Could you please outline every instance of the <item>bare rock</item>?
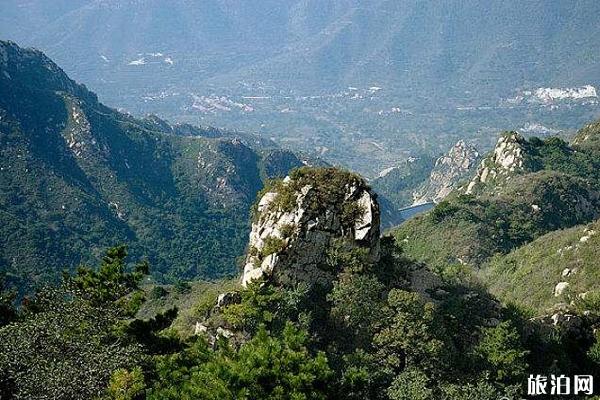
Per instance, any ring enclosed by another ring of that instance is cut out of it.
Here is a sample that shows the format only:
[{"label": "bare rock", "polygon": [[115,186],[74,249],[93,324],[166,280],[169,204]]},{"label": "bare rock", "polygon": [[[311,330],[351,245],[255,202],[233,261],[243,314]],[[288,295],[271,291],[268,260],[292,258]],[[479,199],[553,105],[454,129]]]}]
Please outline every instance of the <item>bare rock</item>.
[{"label": "bare rock", "polygon": [[554,296],[556,297],[561,296],[564,292],[569,286],[569,284],[570,283],[562,281],[564,282],[560,282],[555,286],[554,291]]},{"label": "bare rock", "polygon": [[196,322],[194,329],[194,335],[208,334],[208,327],[200,322]]},{"label": "bare rock", "polygon": [[437,203],[444,199],[454,189],[461,179],[465,178],[475,167],[479,157],[479,153],[474,146],[465,142],[461,139],[447,154],[437,159],[431,173],[428,181],[419,191],[414,194],[414,204],[421,204],[431,202]]},{"label": "bare rock", "polygon": [[[296,176],[287,177],[272,191],[266,193],[259,201],[249,240],[249,250],[246,258],[242,282],[245,287],[251,281],[263,278],[272,278],[282,283],[303,281],[312,284],[332,279],[332,273],[321,268],[326,260],[328,246],[337,238],[352,245],[366,248],[372,261],[377,261],[379,257],[380,213],[376,196],[361,178],[355,175],[332,168],[315,169],[311,168]],[[331,185],[335,181],[339,185]]]},{"label": "bare rock", "polygon": [[473,194],[479,186],[490,182],[501,177],[507,179],[514,173],[518,173],[526,170],[525,147],[526,140],[519,134],[515,132],[509,132],[502,135],[499,139],[493,152],[481,162],[476,175],[467,186],[463,189],[466,194]]}]

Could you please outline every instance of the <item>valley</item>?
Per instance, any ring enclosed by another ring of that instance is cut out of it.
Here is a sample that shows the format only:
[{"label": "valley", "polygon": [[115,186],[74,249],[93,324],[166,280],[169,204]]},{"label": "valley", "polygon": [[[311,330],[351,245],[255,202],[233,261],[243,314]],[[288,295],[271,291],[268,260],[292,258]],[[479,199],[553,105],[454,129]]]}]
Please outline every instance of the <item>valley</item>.
[{"label": "valley", "polygon": [[[88,85],[105,104],[137,115],[156,114],[171,121],[257,133],[285,148],[321,156],[332,164],[356,170],[370,179],[412,157],[438,157],[461,139],[470,141],[483,151],[493,148],[498,132],[508,128],[532,135],[569,134],[600,115],[598,61],[598,45],[592,38],[600,34],[593,16],[599,11],[597,2],[587,0],[572,8],[539,0],[526,3],[513,0],[487,7],[476,0],[439,5],[435,2],[375,0],[367,3],[355,0],[299,1],[264,1],[258,6],[239,5],[234,13],[225,0],[214,1],[210,7],[199,6],[196,1],[175,0],[169,7],[157,0],[86,0],[56,4],[51,15],[34,11],[48,9],[43,0],[21,1],[9,1],[0,28],[0,37],[40,49],[65,68],[71,77]],[[262,15],[269,15],[269,24],[261,24]],[[10,24],[9,19],[19,20],[20,24]]]},{"label": "valley", "polygon": [[213,0],[7,0],[0,5],[0,400],[338,400],[514,400],[526,398],[596,399],[600,366],[600,57],[599,1],[272,0],[251,1]]}]

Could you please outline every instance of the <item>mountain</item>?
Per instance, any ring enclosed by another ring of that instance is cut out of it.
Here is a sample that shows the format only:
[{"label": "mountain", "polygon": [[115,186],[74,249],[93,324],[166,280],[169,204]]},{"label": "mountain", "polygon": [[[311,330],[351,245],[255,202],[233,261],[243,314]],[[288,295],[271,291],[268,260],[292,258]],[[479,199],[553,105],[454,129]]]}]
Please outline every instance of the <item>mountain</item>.
[{"label": "mountain", "polygon": [[414,201],[414,194],[421,186],[425,185],[435,164],[434,158],[426,157],[421,158],[411,158],[397,166],[391,167],[381,172],[378,177],[372,181],[372,185],[378,192],[382,194],[398,208],[402,208],[410,206]]},{"label": "mountain", "polygon": [[597,263],[600,258],[600,244],[598,234],[600,230],[600,220],[589,224],[579,225],[568,229],[553,231],[538,238],[527,245],[518,248],[507,254],[494,257],[482,267],[482,278],[489,286],[491,292],[503,299],[530,307],[538,312],[554,308],[563,308],[570,303],[582,307],[588,307],[599,298],[600,292]]},{"label": "mountain", "polygon": [[598,152],[592,147],[584,146],[576,141],[571,145],[558,138],[550,138],[543,140],[536,138],[527,139],[515,132],[507,132],[502,135],[493,151],[484,158],[472,180],[457,189],[429,213],[415,218],[395,229],[393,233],[409,254],[438,266],[450,263],[459,263],[479,267],[495,254],[505,254],[530,242],[549,232],[591,222],[600,217],[600,177],[598,173]]},{"label": "mountain", "polygon": [[600,5],[592,0],[571,2],[510,0],[489,5],[476,1],[393,0],[262,1],[258,4],[220,0],[208,3],[198,0],[174,0],[167,3],[156,0],[80,0],[74,1],[10,0],[3,2],[0,18],[0,36],[41,49],[66,68],[70,75],[90,85],[107,104],[122,107],[134,113],[158,113],[174,120],[255,131],[289,148],[315,153],[373,178],[387,168],[397,166],[410,157],[429,157],[445,151],[460,139],[472,140],[480,150],[492,148],[496,132],[510,125],[535,134],[566,133],[599,116],[598,93],[600,77],[597,67],[599,50],[597,18]]},{"label": "mountain", "polygon": [[[600,230],[600,219],[591,222],[562,230],[551,231],[528,244],[515,249],[506,255],[497,255],[483,265],[482,278],[489,286],[491,291],[497,295],[508,300],[524,304],[537,310],[543,310],[553,307],[565,307],[565,304],[576,304],[581,308],[589,307],[599,296],[597,269],[597,261],[600,256],[599,251],[600,247],[597,235]],[[597,144],[600,139],[600,120],[583,127],[572,140],[572,147],[579,151],[579,157],[582,153],[594,154],[597,160],[599,148]],[[590,179],[594,184],[598,189],[598,179]],[[580,173],[585,173],[585,169],[579,169]]]},{"label": "mountain", "polygon": [[258,203],[249,242],[249,250],[246,258],[242,282],[244,286],[270,275],[278,281],[291,285],[302,283],[309,286],[334,279],[328,271],[319,269],[328,257],[327,250],[335,239],[344,238],[357,247],[365,249],[370,260],[379,260],[380,220],[379,206],[375,195],[360,176],[330,168],[318,170],[307,168],[296,169],[285,181],[266,188]]},{"label": "mountain", "polygon": [[461,140],[446,154],[434,160],[428,157],[418,158],[410,158],[397,166],[388,168],[380,173],[378,177],[372,180],[371,184],[380,196],[379,200],[381,209],[382,223],[383,228],[392,228],[412,217],[430,209],[435,203],[439,202],[444,198],[466,177],[471,173],[479,156],[475,148]]},{"label": "mountain", "polygon": [[[597,340],[591,332],[597,324],[597,304],[585,311],[565,310],[531,319],[527,311],[500,303],[481,286],[459,274],[437,273],[424,264],[406,257],[391,237],[379,237],[379,209],[376,198],[364,180],[354,174],[338,169],[300,168],[282,180],[276,180],[261,193],[254,215],[242,281],[237,288],[227,283],[220,294],[210,287],[210,295],[199,300],[199,305],[175,326],[207,341],[215,353],[220,354],[223,342],[232,343],[227,361],[245,355],[247,349],[255,350],[257,341],[265,341],[275,350],[261,351],[253,363],[238,369],[211,360],[211,350],[201,352],[201,361],[183,379],[174,374],[158,383],[159,399],[200,393],[209,399],[213,393],[225,393],[220,397],[231,398],[230,392],[244,391],[252,378],[238,379],[239,371],[250,376],[262,376],[272,362],[272,352],[282,347],[287,355],[301,343],[276,345],[279,331],[288,339],[298,326],[317,352],[311,359],[330,366],[333,375],[328,384],[320,384],[313,365],[296,356],[293,363],[277,358],[276,369],[294,377],[300,361],[305,384],[288,389],[316,394],[315,398],[397,399],[493,399],[508,393],[520,396],[529,369],[596,370],[595,352]],[[173,291],[163,290],[163,300],[169,304],[185,302]],[[268,398],[274,381],[269,379],[269,389],[257,384],[254,389],[262,392],[254,398]],[[189,356],[169,367],[191,365]],[[219,382],[218,386],[206,385],[206,377]],[[285,380],[275,378],[279,385],[285,385]]]},{"label": "mountain", "polygon": [[419,204],[431,202],[438,203],[448,196],[461,180],[465,178],[473,170],[475,165],[479,159],[479,153],[473,145],[468,144],[461,140],[454,145],[447,154],[437,159],[427,182],[413,194],[415,204]]},{"label": "mountain", "polygon": [[411,219],[391,231],[407,254],[444,271],[461,270],[478,278],[498,299],[531,309],[536,314],[569,312],[594,309],[600,295],[597,270],[598,250],[598,233],[600,229],[600,195],[599,154],[600,123],[596,121],[581,128],[569,143],[555,137],[550,137],[544,140],[534,137],[527,139],[517,132],[506,132],[502,134],[494,150],[485,156],[471,179],[464,182],[430,212]]},{"label": "mountain", "polygon": [[307,161],[286,150],[270,147],[264,139],[255,140],[249,135],[168,123],[156,117],[138,119],[104,106],[90,90],[70,79],[62,70],[41,52],[22,48],[11,42],[0,42],[0,150],[2,154],[0,169],[0,199],[1,209],[0,270],[8,275],[9,280],[28,285],[55,278],[62,269],[96,261],[106,247],[121,243],[129,244],[131,253],[137,256],[146,256],[154,266],[156,278],[169,280],[227,276],[236,273],[236,256],[242,255],[248,230],[248,220],[251,203],[267,179],[286,175],[290,169],[304,165]]}]

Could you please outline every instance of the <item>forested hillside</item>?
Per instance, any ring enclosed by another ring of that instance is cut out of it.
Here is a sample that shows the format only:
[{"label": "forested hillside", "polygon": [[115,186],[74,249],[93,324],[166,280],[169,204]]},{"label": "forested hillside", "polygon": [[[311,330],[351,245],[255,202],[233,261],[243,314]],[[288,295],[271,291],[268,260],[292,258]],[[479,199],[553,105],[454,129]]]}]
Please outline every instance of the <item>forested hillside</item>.
[{"label": "forested hillside", "polygon": [[[596,332],[600,310],[597,301],[547,314],[534,314],[525,308],[501,303],[467,275],[451,268],[437,272],[405,255],[391,237],[379,238],[379,209],[376,197],[363,179],[352,173],[331,168],[300,168],[284,180],[275,181],[260,194],[252,217],[253,223],[242,282],[145,287],[139,285],[150,266],[142,261],[128,268],[127,251],[122,247],[109,249],[97,268],[81,268],[74,274],[64,276],[61,285],[36,292],[17,309],[12,307],[10,292],[2,292],[0,307],[0,395],[10,399],[135,399],[280,400],[286,399],[427,400],[492,400],[524,397],[530,371],[568,376],[600,373],[599,347]],[[576,400],[589,391],[581,390],[563,398]]]},{"label": "forested hillside", "polygon": [[569,143],[557,138],[540,139],[536,138],[526,139],[516,132],[507,132],[500,138],[496,147],[482,162],[476,174],[430,212],[407,222],[391,231],[407,253],[440,269],[459,268],[479,276],[501,299],[534,308],[539,313],[554,307],[588,307],[598,299],[600,287],[597,277],[598,247],[596,236],[600,214],[600,155],[597,144],[600,135],[599,122],[594,122],[583,127]]},{"label": "forested hillside", "polygon": [[[110,102],[138,112],[162,110],[177,124],[151,114],[140,117],[107,106],[41,52],[0,39],[0,400],[514,400],[530,397],[532,378],[547,379],[540,398],[595,399],[600,393],[592,378],[600,374],[600,119],[572,133],[574,127],[598,117],[599,2],[517,1],[268,0],[256,2],[160,0],[9,0],[0,6],[0,32],[46,48]],[[401,208],[410,204],[429,210],[405,222]],[[232,129],[197,126],[214,121]]]},{"label": "forested hillside", "polygon": [[2,154],[0,169],[0,269],[8,275],[9,280],[28,286],[49,278],[56,278],[62,269],[98,260],[105,248],[121,243],[128,243],[131,253],[137,257],[147,257],[154,267],[154,275],[168,280],[226,276],[236,273],[236,257],[242,254],[248,229],[248,213],[255,196],[266,179],[285,175],[290,169],[304,164],[292,152],[275,149],[265,141],[247,135],[182,125],[171,125],[157,118],[137,119],[104,106],[93,93],[68,78],[62,70],[40,52],[22,49],[10,42],[0,42],[0,150]]}]

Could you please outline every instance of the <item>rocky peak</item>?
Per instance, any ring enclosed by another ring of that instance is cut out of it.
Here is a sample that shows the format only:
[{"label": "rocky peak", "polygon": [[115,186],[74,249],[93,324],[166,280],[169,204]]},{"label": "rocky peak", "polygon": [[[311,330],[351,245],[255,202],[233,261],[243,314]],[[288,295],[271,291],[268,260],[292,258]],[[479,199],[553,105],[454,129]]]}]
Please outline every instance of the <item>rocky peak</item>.
[{"label": "rocky peak", "polygon": [[472,145],[460,140],[452,147],[448,153],[437,159],[427,182],[419,191],[415,192],[414,196],[415,204],[420,204],[432,202],[438,203],[443,199],[454,189],[458,182],[468,174],[474,167],[479,157],[479,153],[476,148]]},{"label": "rocky peak", "polygon": [[474,192],[479,185],[488,183],[498,178],[509,179],[510,175],[521,172],[526,171],[526,148],[527,142],[525,138],[516,132],[505,132],[499,139],[493,152],[482,161],[479,167],[476,175],[466,188],[465,193],[470,194]]},{"label": "rocky peak", "polygon": [[270,278],[280,284],[304,282],[311,284],[332,280],[336,271],[326,271],[325,265],[329,246],[336,240],[340,240],[349,245],[365,248],[374,262],[379,259],[380,213],[376,196],[359,176],[333,168],[317,168],[303,167],[295,171],[283,180],[278,181],[261,196],[256,207],[242,281],[244,286],[255,279]]}]

